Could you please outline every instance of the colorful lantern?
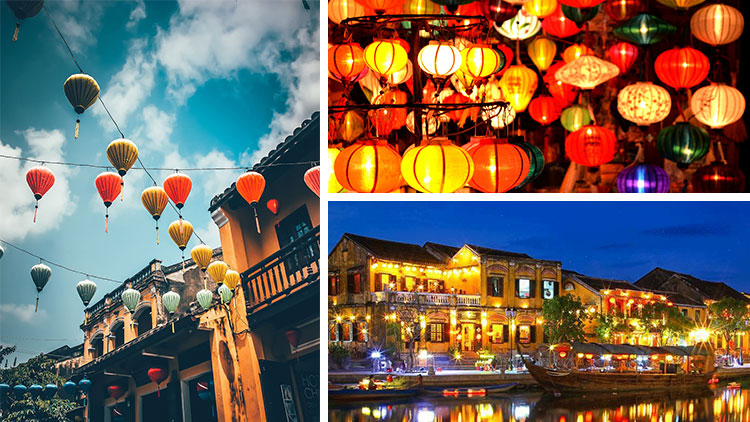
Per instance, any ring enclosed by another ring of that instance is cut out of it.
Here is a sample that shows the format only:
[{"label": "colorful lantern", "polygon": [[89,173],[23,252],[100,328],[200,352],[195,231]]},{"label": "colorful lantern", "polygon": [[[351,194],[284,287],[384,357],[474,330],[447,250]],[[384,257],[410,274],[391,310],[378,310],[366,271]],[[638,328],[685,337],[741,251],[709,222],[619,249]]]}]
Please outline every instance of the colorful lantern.
[{"label": "colorful lantern", "polygon": [[533,180],[541,174],[544,168],[545,161],[543,152],[533,144],[526,142],[515,142],[511,140],[510,142],[522,148],[527,154],[529,156],[530,166],[529,172],[526,178],[514,189],[518,189],[524,186]]},{"label": "colorful lantern", "polygon": [[385,13],[387,10],[402,6],[405,0],[355,0],[364,6],[374,10],[376,14],[380,15]]},{"label": "colorful lantern", "polygon": [[616,183],[618,192],[623,193],[667,193],[670,189],[670,180],[668,175],[665,170],[658,166],[645,163],[641,163],[624,168],[618,175]]},{"label": "colorful lantern", "polygon": [[681,48],[676,47],[665,51],[658,56],[655,63],[655,70],[657,75],[662,82],[675,89],[684,88],[691,88],[701,83],[708,76],[710,65],[708,58],[700,51],[689,47]]},{"label": "colorful lantern", "polygon": [[679,164],[689,164],[698,160],[704,157],[710,148],[710,137],[707,131],[702,128],[697,127],[685,122],[677,122],[672,126],[668,126],[661,130],[657,136],[657,148],[664,157]]},{"label": "colorful lantern", "polygon": [[537,34],[542,27],[542,25],[538,17],[528,14],[525,10],[521,9],[516,16],[507,20],[500,25],[496,24],[494,26],[498,33],[512,40],[524,40],[532,37]]},{"label": "colorful lantern", "polygon": [[179,211],[182,209],[191,191],[192,185],[192,181],[190,177],[183,173],[173,173],[165,178],[164,183],[163,181],[164,190],[175,205]]},{"label": "colorful lantern", "polygon": [[[370,119],[376,129],[378,136],[387,136],[393,129],[399,129],[405,125],[406,121],[407,110],[404,106],[403,108],[380,108],[369,112]],[[395,88],[389,89],[384,93],[376,97],[373,103],[376,104],[388,105],[407,104],[407,93]]]},{"label": "colorful lantern", "polygon": [[567,63],[555,72],[555,79],[582,89],[592,89],[601,84],[615,77],[619,74],[619,68],[613,64],[605,60],[600,59],[591,55],[578,58],[569,63]]},{"label": "colorful lantern", "polygon": [[39,295],[48,282],[50,278],[52,273],[50,268],[44,264],[40,262],[39,264],[33,266],[30,271],[31,277],[34,283],[37,290],[37,295],[36,299],[35,312],[38,312]]},{"label": "colorful lantern", "polygon": [[365,70],[366,66],[364,58],[364,50],[356,43],[350,42],[331,46],[328,50],[328,70],[335,78],[346,84],[359,79],[361,73]]},{"label": "colorful lantern", "polygon": [[208,289],[202,289],[196,293],[196,298],[203,310],[207,310],[211,307],[213,299],[213,294]]},{"label": "colorful lantern", "polygon": [[101,198],[106,208],[105,219],[105,232],[108,232],[108,209],[115,199],[120,195],[123,181],[121,176],[114,172],[102,172],[96,177],[95,184]]},{"label": "colorful lantern", "polygon": [[27,387],[21,384],[20,384],[13,386],[13,393],[16,400],[23,400],[23,398],[27,391]]},{"label": "colorful lantern", "polygon": [[109,144],[106,150],[106,154],[113,167],[117,170],[120,176],[124,177],[129,169],[134,165],[138,157],[138,147],[131,141],[125,138],[121,138],[113,141]]},{"label": "colorful lantern", "polygon": [[537,37],[528,44],[528,53],[530,58],[534,64],[540,71],[544,71],[548,69],[554,60],[557,50],[556,43],[550,39],[545,37]]},{"label": "colorful lantern", "polygon": [[658,2],[675,9],[681,9],[685,10],[702,3],[706,0],[657,0]]},{"label": "colorful lantern", "polygon": [[475,147],[471,148],[469,154],[474,164],[474,171],[470,186],[483,192],[490,193],[497,193],[506,192],[524,181],[529,173],[530,167],[529,156],[523,148],[494,138],[483,138],[478,140]]},{"label": "colorful lantern", "polygon": [[418,63],[421,69],[435,78],[444,78],[449,76],[456,72],[461,67],[462,61],[461,53],[458,48],[449,43],[435,41],[431,41],[429,44],[421,49],[418,55]]},{"label": "colorful lantern", "polygon": [[437,4],[430,0],[407,0],[403,7],[404,14],[415,15],[430,15],[441,14],[441,7]]},{"label": "colorful lantern", "polygon": [[13,42],[17,42],[20,26],[20,21],[34,16],[40,12],[44,5],[44,0],[6,0],[6,4],[18,20],[16,24],[12,40]]},{"label": "colorful lantern", "polygon": [[196,265],[203,271],[205,271],[210,262],[213,255],[213,251],[210,247],[205,244],[201,243],[191,249],[190,255]]},{"label": "colorful lantern", "polygon": [[368,10],[360,3],[354,0],[332,0],[328,2],[328,16],[331,21],[337,24],[339,24],[346,19],[365,16]]},{"label": "colorful lantern", "polygon": [[543,20],[542,25],[543,29],[548,33],[559,38],[567,38],[580,32],[581,28],[576,23],[565,17],[560,6],[557,9]]},{"label": "colorful lantern", "polygon": [[512,65],[505,73],[500,80],[500,84],[505,100],[509,102],[516,112],[521,112],[526,109],[538,85],[538,78],[536,72],[523,65]]},{"label": "colorful lantern", "polygon": [[608,55],[609,61],[616,65],[619,69],[621,74],[627,73],[632,67],[638,56],[638,49],[635,45],[625,42],[620,42],[611,46],[608,51]]},{"label": "colorful lantern", "polygon": [[92,383],[90,380],[85,377],[78,381],[78,386],[84,394],[88,394],[90,390]]},{"label": "colorful lantern", "polygon": [[[90,76],[82,73],[72,75],[64,82],[64,91],[68,100],[73,107],[75,112],[79,115],[96,102],[100,91],[99,84]],[[80,119],[79,116],[76,121],[75,134],[75,139],[78,139]]]},{"label": "colorful lantern", "polygon": [[63,385],[63,390],[65,393],[66,397],[70,400],[74,400],[75,396],[78,391],[78,387],[76,383],[72,381],[68,380],[70,381],[66,381]]},{"label": "colorful lantern", "polygon": [[559,0],[560,4],[575,8],[582,8],[586,9],[595,7],[604,2],[604,0]]},{"label": "colorful lantern", "polygon": [[218,289],[218,293],[222,303],[226,304],[230,303],[231,300],[233,296],[234,295],[232,290],[228,287],[226,285],[222,284]]},{"label": "colorful lantern", "polygon": [[595,55],[594,51],[584,44],[573,44],[565,49],[562,54],[563,59],[565,63],[571,62],[583,56],[591,55]]},{"label": "colorful lantern", "polygon": [[353,141],[359,137],[364,133],[364,120],[357,111],[349,110],[343,114],[343,117],[337,133],[338,133],[339,138],[347,142]]},{"label": "colorful lantern", "polygon": [[671,109],[671,97],[667,90],[657,85],[647,82],[640,82],[626,86],[619,92],[617,100],[617,110],[624,118],[640,126],[645,126],[662,121],[667,117]]},{"label": "colorful lantern", "polygon": [[561,9],[563,13],[566,17],[574,22],[579,26],[582,26],[585,22],[589,21],[595,17],[598,13],[600,9],[600,5],[597,5],[590,8],[579,8],[566,5],[562,5]]},{"label": "colorful lantern", "polygon": [[225,272],[223,281],[223,285],[225,285],[230,289],[234,290],[240,280],[240,274],[236,271],[230,269]]},{"label": "colorful lantern", "polygon": [[269,199],[266,204],[267,208],[272,214],[277,215],[278,213],[278,200],[274,199]]},{"label": "colorful lantern", "polygon": [[461,69],[470,75],[473,79],[483,79],[495,73],[505,65],[505,56],[488,45],[475,44],[464,49],[460,52],[462,59]]},{"label": "colorful lantern", "polygon": [[578,94],[578,88],[570,84],[564,83],[556,78],[555,73],[565,64],[562,62],[556,62],[548,69],[543,78],[548,90],[552,96],[558,103],[561,109],[571,104],[575,101]]},{"label": "colorful lantern", "polygon": [[334,172],[334,163],[341,150],[340,148],[328,147],[328,158],[327,163],[326,170],[328,174],[328,193],[338,193],[344,190],[342,185],[338,181]]},{"label": "colorful lantern", "polygon": [[408,53],[398,40],[377,39],[367,46],[364,51],[364,58],[365,62],[370,69],[382,75],[389,75],[403,69],[408,60]]},{"label": "colorful lantern", "polygon": [[97,289],[97,285],[92,280],[85,279],[77,283],[76,288],[78,294],[84,305],[84,306],[88,306],[95,293]]},{"label": "colorful lantern", "polygon": [[584,106],[574,105],[563,110],[561,116],[561,125],[567,130],[571,132],[577,131],[583,127],[589,125],[592,121],[588,108]]},{"label": "colorful lantern", "polygon": [[626,23],[613,29],[613,33],[617,36],[640,45],[649,45],[657,43],[676,32],[675,26],[655,16],[647,13],[640,13],[626,22]]},{"label": "colorful lantern", "polygon": [[742,193],[745,189],[745,177],[741,170],[735,167],[730,166],[722,162],[718,161],[707,166],[699,168],[695,173],[692,179],[694,191],[700,193]]},{"label": "colorful lantern", "polygon": [[691,19],[690,25],[692,34],[700,40],[710,45],[714,46],[727,44],[736,41],[742,33],[744,28],[744,17],[740,11],[730,6],[723,4],[713,4],[704,7],[695,12]]},{"label": "colorful lantern", "polygon": [[561,111],[557,102],[555,99],[549,96],[541,96],[533,99],[529,105],[529,114],[534,120],[543,125],[547,125],[553,122],[561,115]]},{"label": "colorful lantern", "polygon": [[523,5],[523,9],[529,14],[537,17],[542,18],[546,17],[551,14],[557,9],[558,5],[557,0],[528,0]]},{"label": "colorful lantern", "polygon": [[36,200],[33,222],[35,222],[38,208],[38,202],[49,189],[53,186],[55,179],[53,172],[45,167],[40,166],[36,166],[29,169],[26,174],[26,180]]},{"label": "colorful lantern", "polygon": [[174,314],[179,306],[180,299],[181,299],[179,294],[173,291],[167,291],[162,297],[162,304],[169,314]]},{"label": "colorful lantern", "polygon": [[141,199],[143,205],[155,221],[156,225],[156,243],[159,244],[158,227],[158,221],[169,200],[167,193],[162,187],[156,186],[148,187],[142,192]]},{"label": "colorful lantern", "polygon": [[695,118],[702,123],[714,129],[719,129],[729,125],[737,121],[743,116],[746,104],[743,94],[738,90],[725,84],[717,83],[712,83],[708,86],[697,89],[691,99],[691,108]]},{"label": "colorful lantern", "polygon": [[517,114],[515,110],[511,107],[500,106],[496,106],[491,108],[485,107],[482,111],[482,119],[490,121],[490,125],[495,129],[500,129],[504,128],[514,121]]},{"label": "colorful lantern", "polygon": [[171,223],[168,229],[169,235],[182,252],[183,269],[184,271],[184,251],[193,233],[193,226],[188,220],[178,220]]},{"label": "colorful lantern", "polygon": [[507,1],[501,0],[481,0],[479,3],[482,11],[482,15],[486,17],[490,22],[497,25],[501,25],[506,21],[517,15],[518,11],[512,4]]},{"label": "colorful lantern", "polygon": [[305,183],[311,191],[320,197],[320,166],[314,166],[306,171],[303,178]]},{"label": "colorful lantern", "polygon": [[107,387],[107,391],[111,398],[112,397],[116,402],[120,398],[124,396],[127,391],[127,389],[123,386],[119,384],[114,384]]},{"label": "colorful lantern", "polygon": [[42,398],[45,400],[50,400],[57,394],[58,388],[56,384],[48,383],[50,384],[45,385],[44,389],[42,392]]},{"label": "colorful lantern", "polygon": [[604,4],[604,9],[610,18],[616,21],[625,21],[631,19],[639,13],[644,12],[646,8],[643,0],[607,0]]},{"label": "colorful lantern", "polygon": [[461,148],[452,144],[447,138],[434,138],[425,144],[411,149],[406,152],[401,163],[401,173],[405,181],[413,188],[421,192],[430,193],[448,193],[453,192],[461,188],[471,179],[473,172],[473,164],[469,155]]},{"label": "colorful lantern", "polygon": [[572,161],[583,166],[594,167],[607,163],[613,159],[616,151],[616,138],[614,133],[608,129],[598,126],[588,125],[568,135],[565,142],[565,149],[568,156]]},{"label": "colorful lantern", "polygon": [[239,194],[252,206],[256,223],[257,234],[261,232],[257,213],[256,205],[263,193],[266,182],[262,174],[254,171],[248,171],[238,178],[235,185]]},{"label": "colorful lantern", "polygon": [[384,140],[375,139],[357,143],[341,151],[334,162],[334,171],[337,179],[345,189],[356,192],[383,193],[390,192],[399,187],[401,182],[399,172],[402,157]]},{"label": "colorful lantern", "polygon": [[128,310],[131,314],[135,311],[139,304],[141,299],[141,293],[137,290],[130,287],[123,291],[121,295],[121,299],[124,305]]},{"label": "colorful lantern", "polygon": [[214,281],[218,284],[222,283],[228,270],[228,265],[222,261],[215,261],[208,265],[207,270],[208,273]]},{"label": "colorful lantern", "polygon": [[158,367],[152,367],[147,372],[149,379],[157,385],[157,397],[161,396],[160,395],[160,384],[168,378],[168,372],[166,369]]},{"label": "colorful lantern", "polygon": [[28,390],[32,400],[36,400],[41,394],[43,390],[43,386],[36,384],[34,384],[30,386]]}]

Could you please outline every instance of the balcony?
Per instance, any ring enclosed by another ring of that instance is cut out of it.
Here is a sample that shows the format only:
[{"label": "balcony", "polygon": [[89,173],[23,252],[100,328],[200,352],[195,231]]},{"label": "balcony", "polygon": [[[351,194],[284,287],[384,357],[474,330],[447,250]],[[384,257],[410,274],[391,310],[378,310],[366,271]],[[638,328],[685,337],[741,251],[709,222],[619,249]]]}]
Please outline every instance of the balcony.
[{"label": "balcony", "polygon": [[430,293],[408,292],[386,291],[388,292],[374,292],[370,294],[371,301],[377,303],[381,302],[423,305],[448,306],[481,306],[481,295]]},{"label": "balcony", "polygon": [[319,280],[320,276],[319,262],[320,256],[320,225],[295,241],[276,252],[241,274],[248,314],[277,301],[313,282]]}]

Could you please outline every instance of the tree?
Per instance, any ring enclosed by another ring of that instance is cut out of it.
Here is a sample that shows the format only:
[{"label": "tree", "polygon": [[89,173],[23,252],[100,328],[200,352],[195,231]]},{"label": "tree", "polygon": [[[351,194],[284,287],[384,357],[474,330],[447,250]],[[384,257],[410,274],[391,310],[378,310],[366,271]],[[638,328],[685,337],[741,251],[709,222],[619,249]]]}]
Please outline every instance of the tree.
[{"label": "tree", "polygon": [[[66,411],[75,406],[69,401],[56,397],[50,400],[44,400],[40,398],[33,402],[28,393],[23,400],[17,401],[9,396],[5,397],[0,414],[0,419],[9,422],[67,422]],[[41,354],[13,368],[0,370],[0,379],[11,386],[21,384],[27,386],[38,384],[44,386],[51,383],[61,388],[65,380],[56,373],[53,360],[45,355]]]},{"label": "tree", "polygon": [[711,323],[711,328],[723,336],[727,344],[729,344],[733,336],[742,331],[747,330],[747,325],[750,321],[748,314],[747,303],[730,297],[726,297],[709,305],[709,316]]},{"label": "tree", "polygon": [[658,341],[658,346],[668,345],[677,342],[680,338],[684,338],[695,326],[694,322],[686,316],[677,308],[661,303],[654,303],[645,305],[633,315],[638,323],[640,332],[655,332],[659,334]]},{"label": "tree", "polygon": [[577,297],[569,295],[563,295],[544,301],[542,309],[542,315],[544,319],[544,333],[550,343],[555,344],[563,342],[576,342],[583,341],[585,337],[584,323],[588,318],[585,312],[586,308]]},{"label": "tree", "polygon": [[[2,364],[6,356],[7,356],[15,352],[16,348],[15,346],[6,346],[0,345],[0,368],[2,368]],[[7,362],[5,366],[7,367]]]}]

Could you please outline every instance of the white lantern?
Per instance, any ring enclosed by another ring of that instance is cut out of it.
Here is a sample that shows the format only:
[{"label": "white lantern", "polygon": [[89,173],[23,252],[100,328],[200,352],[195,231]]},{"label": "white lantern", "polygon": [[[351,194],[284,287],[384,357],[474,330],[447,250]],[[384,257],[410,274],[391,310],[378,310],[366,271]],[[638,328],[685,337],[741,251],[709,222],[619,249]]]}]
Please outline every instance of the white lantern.
[{"label": "white lantern", "polygon": [[450,43],[435,41],[431,41],[428,45],[421,49],[418,55],[418,63],[422,70],[434,77],[444,78],[453,74],[459,69],[462,63],[462,57],[459,49]]},{"label": "white lantern", "polygon": [[615,64],[592,55],[584,55],[564,65],[557,70],[555,74],[555,79],[582,89],[592,89],[601,84],[619,75],[619,69]]},{"label": "white lantern", "polygon": [[744,24],[744,19],[741,13],[733,7],[722,4],[713,4],[697,10],[691,19],[690,25],[692,34],[697,38],[702,41],[713,46],[728,44],[738,39],[743,32]]},{"label": "white lantern", "polygon": [[696,119],[702,123],[714,129],[722,128],[737,121],[743,116],[746,104],[743,94],[738,90],[725,84],[717,83],[713,83],[710,85],[696,90],[691,99],[691,108]]},{"label": "white lantern", "polygon": [[503,22],[503,24],[499,26],[495,24],[494,27],[500,34],[512,40],[525,40],[537,34],[541,28],[541,21],[537,17],[527,13],[524,9],[521,9],[516,16]]},{"label": "white lantern", "polygon": [[671,97],[667,90],[662,87],[649,82],[640,82],[626,86],[618,95],[617,106],[618,112],[626,119],[641,126],[645,126],[662,121],[667,117],[671,109]]}]

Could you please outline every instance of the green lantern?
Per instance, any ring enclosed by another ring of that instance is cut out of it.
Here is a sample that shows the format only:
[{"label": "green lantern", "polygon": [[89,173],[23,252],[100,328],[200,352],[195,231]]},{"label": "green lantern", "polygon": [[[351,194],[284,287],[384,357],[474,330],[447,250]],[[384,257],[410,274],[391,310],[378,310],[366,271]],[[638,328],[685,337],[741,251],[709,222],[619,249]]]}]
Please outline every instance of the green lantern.
[{"label": "green lantern", "polygon": [[665,158],[678,163],[678,166],[684,168],[692,162],[699,160],[705,156],[709,150],[711,141],[708,132],[704,129],[685,122],[678,122],[672,126],[666,127],[660,131],[657,137],[657,147],[660,152]]},{"label": "green lantern", "polygon": [[530,163],[530,169],[528,174],[522,182],[512,190],[517,191],[540,175],[544,168],[545,162],[543,152],[533,144],[526,142],[525,143],[522,138],[517,142],[510,140],[510,142],[522,148],[529,157]]},{"label": "green lantern", "polygon": [[588,108],[580,105],[574,105],[563,110],[560,119],[564,128],[570,132],[574,132],[584,126],[589,125],[592,121]]},{"label": "green lantern", "polygon": [[122,301],[125,306],[131,313],[135,311],[137,307],[140,302],[141,297],[141,293],[139,291],[132,288],[127,288],[121,295]]},{"label": "green lantern", "polygon": [[81,281],[76,285],[76,289],[84,305],[84,306],[88,306],[97,289],[97,285],[93,282],[87,279]]},{"label": "green lantern", "polygon": [[211,306],[213,299],[213,293],[206,289],[201,289],[196,295],[197,300],[202,308],[207,311]]},{"label": "green lantern", "polygon": [[580,28],[584,23],[593,19],[598,13],[600,9],[601,4],[591,8],[578,8],[565,5],[561,5],[562,12],[565,17],[570,20],[576,23]]},{"label": "green lantern", "polygon": [[221,299],[223,303],[227,304],[231,301],[233,297],[233,293],[231,289],[225,285],[223,284],[218,288],[218,292]]},{"label": "green lantern", "polygon": [[174,314],[177,309],[179,305],[180,299],[180,295],[173,291],[169,291],[162,296],[162,302],[164,307],[170,314]]},{"label": "green lantern", "polygon": [[668,36],[675,33],[678,28],[656,16],[645,13],[640,13],[626,22],[626,23],[618,27],[614,28],[613,32],[616,36],[640,45],[651,45],[659,42]]}]

